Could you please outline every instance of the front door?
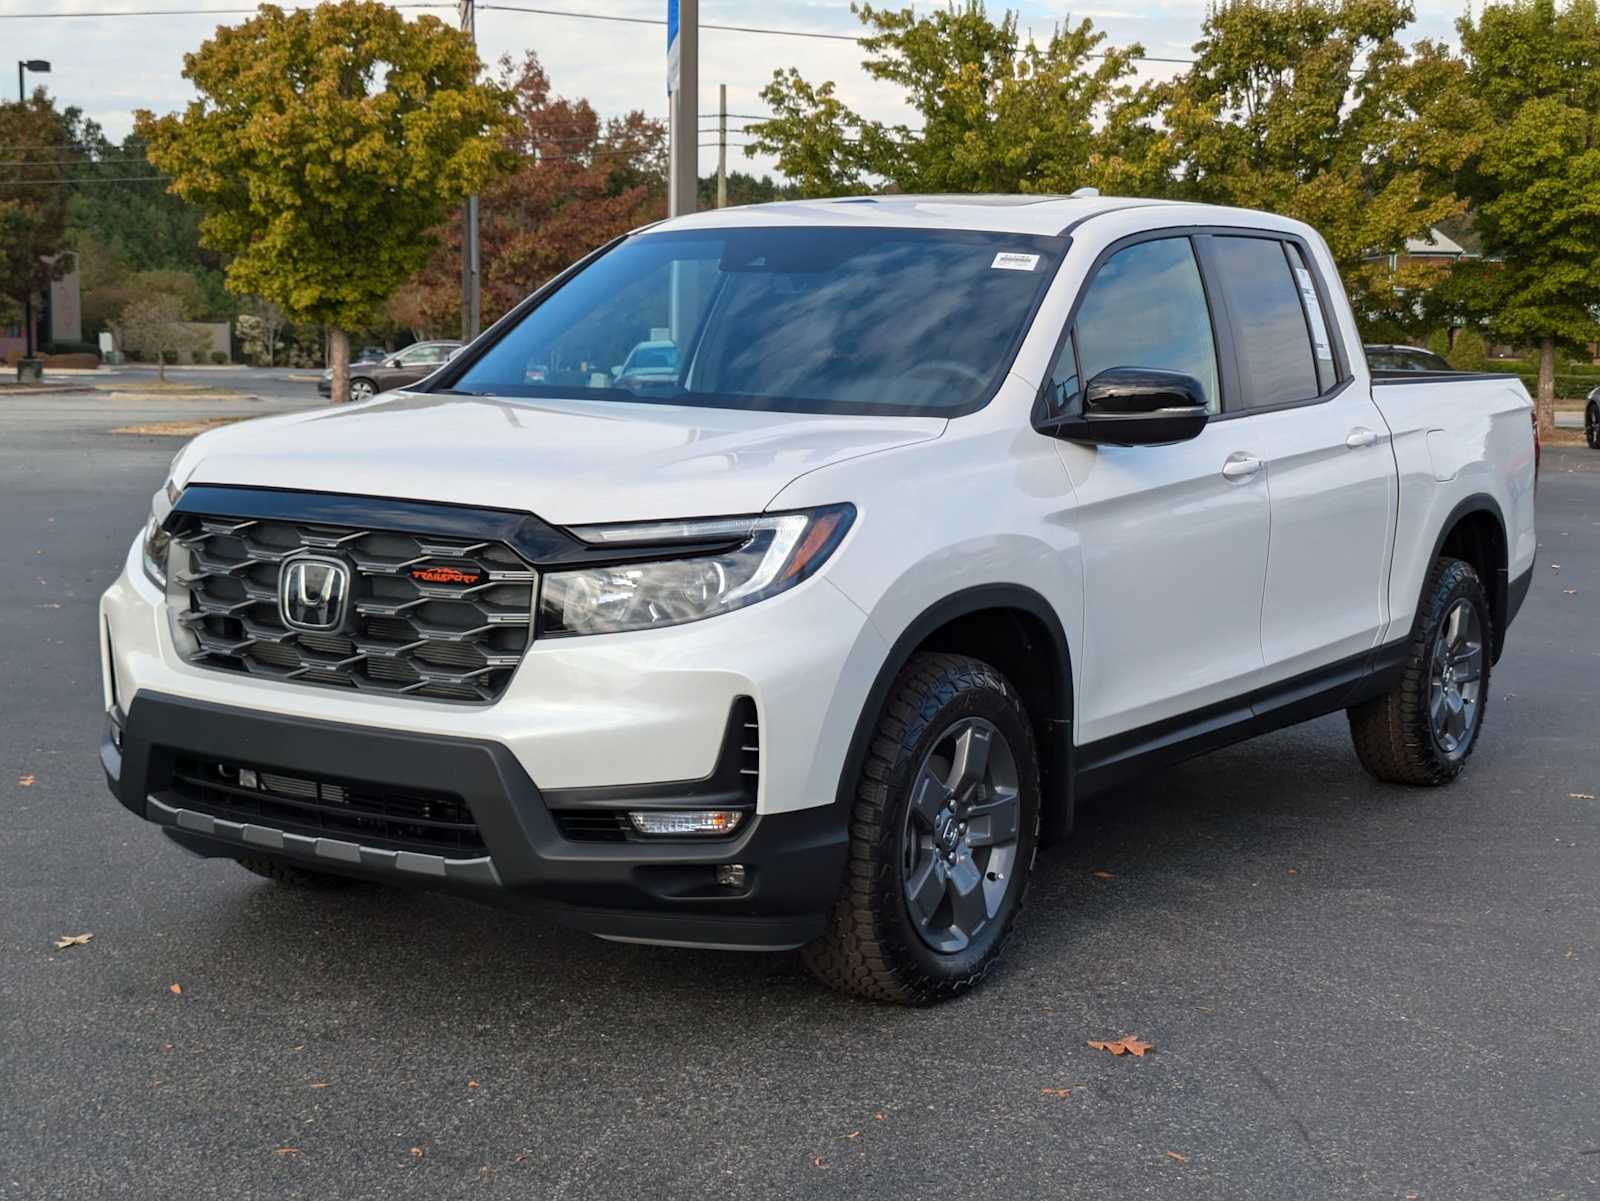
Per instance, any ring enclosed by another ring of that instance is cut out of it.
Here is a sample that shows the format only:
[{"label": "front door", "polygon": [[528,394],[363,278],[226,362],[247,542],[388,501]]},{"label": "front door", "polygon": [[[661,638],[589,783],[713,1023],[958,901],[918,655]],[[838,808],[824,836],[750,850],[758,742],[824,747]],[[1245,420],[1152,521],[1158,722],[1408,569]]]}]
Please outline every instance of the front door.
[{"label": "front door", "polygon": [[[1081,746],[1240,696],[1258,683],[1263,667],[1259,621],[1268,556],[1269,506],[1261,453],[1248,422],[1217,420],[1191,441],[1166,446],[1116,447],[1057,444],[1076,493],[1074,519],[1082,541],[1084,599],[1074,740]],[[1051,378],[1057,411],[1068,412],[1080,402],[1083,383],[1110,367],[1150,367],[1184,372],[1202,381],[1213,413],[1222,413],[1216,332],[1190,237],[1159,236],[1118,248],[1093,274]]]}]

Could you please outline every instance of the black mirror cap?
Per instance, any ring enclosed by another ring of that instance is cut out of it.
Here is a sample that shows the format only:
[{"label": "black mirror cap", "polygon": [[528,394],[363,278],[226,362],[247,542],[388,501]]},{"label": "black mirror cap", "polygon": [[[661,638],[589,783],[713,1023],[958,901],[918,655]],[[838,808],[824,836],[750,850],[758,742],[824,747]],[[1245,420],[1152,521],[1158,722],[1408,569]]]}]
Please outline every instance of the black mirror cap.
[{"label": "black mirror cap", "polygon": [[1065,440],[1112,445],[1154,445],[1190,440],[1203,431],[1209,417],[1203,385],[1191,375],[1161,369],[1117,367],[1101,372],[1089,381],[1084,393],[1082,413],[1046,421],[1040,430]]}]

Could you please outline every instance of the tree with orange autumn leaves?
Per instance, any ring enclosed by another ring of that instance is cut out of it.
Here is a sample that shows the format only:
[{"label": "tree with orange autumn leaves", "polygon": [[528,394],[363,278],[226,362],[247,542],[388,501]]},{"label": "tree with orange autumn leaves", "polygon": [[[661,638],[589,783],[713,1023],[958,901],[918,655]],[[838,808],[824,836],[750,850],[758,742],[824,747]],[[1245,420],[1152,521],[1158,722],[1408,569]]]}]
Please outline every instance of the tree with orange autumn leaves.
[{"label": "tree with orange autumn leaves", "polygon": [[[498,84],[511,93],[513,124],[506,143],[521,165],[480,198],[481,311],[486,326],[551,277],[592,249],[637,226],[666,216],[666,126],[637,110],[619,118],[601,119],[588,102],[553,95],[549,78],[533,51],[518,62],[507,56],[500,59]],[[439,230],[440,246],[431,259],[392,299],[388,313],[396,323],[433,336],[452,336],[460,326],[460,220]]]}]

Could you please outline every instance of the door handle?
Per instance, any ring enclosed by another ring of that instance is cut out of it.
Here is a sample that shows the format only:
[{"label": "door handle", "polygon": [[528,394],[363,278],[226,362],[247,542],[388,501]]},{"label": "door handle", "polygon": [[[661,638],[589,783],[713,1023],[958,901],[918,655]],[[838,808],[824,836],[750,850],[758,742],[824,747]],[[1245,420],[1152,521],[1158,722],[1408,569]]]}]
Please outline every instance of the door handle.
[{"label": "door handle", "polygon": [[1345,443],[1348,448],[1357,449],[1373,445],[1377,440],[1377,435],[1371,430],[1364,427],[1356,427],[1346,438]]},{"label": "door handle", "polygon": [[1264,465],[1261,459],[1241,453],[1235,453],[1225,462],[1222,469],[1222,474],[1226,479],[1235,480],[1248,478],[1258,473]]}]

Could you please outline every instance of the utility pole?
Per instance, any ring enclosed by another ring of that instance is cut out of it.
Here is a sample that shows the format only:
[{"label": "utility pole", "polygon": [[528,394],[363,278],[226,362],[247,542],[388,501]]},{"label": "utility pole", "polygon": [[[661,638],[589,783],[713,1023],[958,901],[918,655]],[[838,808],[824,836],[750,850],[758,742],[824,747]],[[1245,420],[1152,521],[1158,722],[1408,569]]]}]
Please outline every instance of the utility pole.
[{"label": "utility pole", "polygon": [[716,207],[719,209],[727,206],[727,181],[726,162],[727,140],[727,90],[726,83],[719,85],[719,126],[717,190]]},{"label": "utility pole", "polygon": [[669,182],[669,217],[696,212],[698,184],[698,0],[668,0]]},{"label": "utility pole", "polygon": [[[479,250],[479,225],[478,196],[470,195],[466,200],[463,211],[462,256],[462,305],[461,340],[468,343],[479,334],[481,322],[481,280]],[[475,46],[475,0],[458,0],[460,28],[472,38]]]}]

